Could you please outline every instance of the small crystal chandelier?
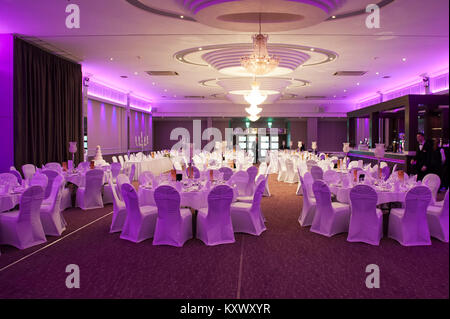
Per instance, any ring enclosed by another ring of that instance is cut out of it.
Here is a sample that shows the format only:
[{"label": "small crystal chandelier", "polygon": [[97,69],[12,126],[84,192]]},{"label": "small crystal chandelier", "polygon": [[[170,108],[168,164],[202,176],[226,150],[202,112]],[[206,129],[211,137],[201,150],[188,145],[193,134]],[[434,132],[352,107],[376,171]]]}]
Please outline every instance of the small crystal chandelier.
[{"label": "small crystal chandelier", "polygon": [[267,47],[268,35],[261,34],[261,13],[259,19],[259,34],[253,36],[253,54],[249,56],[243,57],[241,59],[241,64],[249,73],[260,76],[265,75],[271,72],[278,67],[279,63],[279,57],[269,55]]},{"label": "small crystal chandelier", "polygon": [[251,115],[246,118],[248,119],[252,122],[258,121],[257,120],[261,117],[257,115]]},{"label": "small crystal chandelier", "polygon": [[255,80],[252,84],[252,91],[244,96],[245,100],[251,105],[259,105],[265,102],[267,98],[267,94],[263,94],[259,89],[259,85]]}]

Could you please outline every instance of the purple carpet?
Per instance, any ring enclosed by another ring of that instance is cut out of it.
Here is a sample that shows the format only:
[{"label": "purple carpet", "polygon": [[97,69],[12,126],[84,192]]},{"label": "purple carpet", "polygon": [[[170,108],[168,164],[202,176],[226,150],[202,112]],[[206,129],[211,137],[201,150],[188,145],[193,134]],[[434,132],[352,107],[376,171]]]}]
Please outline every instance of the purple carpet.
[{"label": "purple carpet", "polygon": [[[327,238],[310,232],[308,228],[301,228],[297,221],[301,207],[301,196],[295,196],[296,184],[278,183],[272,175],[269,182],[273,197],[263,199],[262,204],[268,230],[258,237],[236,233],[236,243],[209,248],[197,239],[189,240],[183,248],[153,246],[151,239],[138,244],[119,239],[119,234],[109,234],[111,206],[102,209],[85,212],[77,209],[67,210],[64,214],[69,226],[62,239],[50,246],[42,249],[52,241],[60,239],[49,237],[48,243],[22,251],[1,245],[0,269],[0,298],[243,298],[449,298],[449,245],[433,239],[431,247],[404,247],[392,239],[384,238],[379,247],[347,242],[345,234]],[[65,269],[68,264],[76,264],[80,267],[81,289],[68,289],[65,285],[66,276]],[[368,289],[365,284],[366,276],[365,269],[368,264],[377,264],[380,268],[380,289]]]}]

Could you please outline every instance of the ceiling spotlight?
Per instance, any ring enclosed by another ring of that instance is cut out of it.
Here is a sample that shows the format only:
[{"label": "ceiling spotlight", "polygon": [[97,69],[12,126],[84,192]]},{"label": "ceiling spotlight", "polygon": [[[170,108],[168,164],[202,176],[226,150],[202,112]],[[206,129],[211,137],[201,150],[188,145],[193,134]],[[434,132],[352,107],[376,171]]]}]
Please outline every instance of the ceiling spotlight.
[{"label": "ceiling spotlight", "polygon": [[315,49],[314,48],[310,48],[310,51],[315,51]]},{"label": "ceiling spotlight", "polygon": [[108,60],[113,61],[115,59],[112,57]]},{"label": "ceiling spotlight", "polygon": [[134,75],[138,75],[138,72],[134,72]]},{"label": "ceiling spotlight", "polygon": [[361,84],[359,82],[355,84],[358,86]]},{"label": "ceiling spotlight", "polygon": [[202,51],[204,49],[200,47],[200,48],[197,49],[200,51]]},{"label": "ceiling spotlight", "polygon": [[374,73],[377,75],[379,75],[379,72]]},{"label": "ceiling spotlight", "polygon": [[182,19],[184,19],[184,16],[182,15],[179,17]]},{"label": "ceiling spotlight", "polygon": [[169,90],[165,89],[164,88],[164,92],[167,92]]},{"label": "ceiling spotlight", "polygon": [[347,90],[345,89],[342,91],[347,92]]},{"label": "ceiling spotlight", "polygon": [[405,62],[406,60],[406,58],[402,58],[402,61]]},{"label": "ceiling spotlight", "polygon": [[336,19],[336,15],[335,17],[334,15],[330,18],[335,19]]},{"label": "ceiling spotlight", "polygon": [[156,83],[154,82],[152,82],[152,85],[156,85]]}]

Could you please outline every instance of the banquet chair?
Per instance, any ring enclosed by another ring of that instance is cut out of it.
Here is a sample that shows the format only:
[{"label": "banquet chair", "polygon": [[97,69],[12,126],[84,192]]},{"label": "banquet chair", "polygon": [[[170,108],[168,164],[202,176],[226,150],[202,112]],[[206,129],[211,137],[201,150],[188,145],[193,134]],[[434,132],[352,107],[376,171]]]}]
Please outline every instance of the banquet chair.
[{"label": "banquet chair", "polygon": [[126,183],[131,184],[129,177],[125,174],[119,174],[116,179],[117,188],[116,188],[119,199],[123,200],[121,193],[121,191],[122,185]]},{"label": "banquet chair", "polygon": [[233,191],[228,185],[220,185],[215,187],[209,192],[207,200],[208,200],[208,208],[203,208],[198,210],[197,221],[197,232],[196,237],[208,246],[212,246],[221,244],[234,243],[235,241],[233,226],[231,220],[230,206],[233,199]]},{"label": "banquet chair", "polygon": [[43,188],[39,186],[31,186],[25,190],[20,199],[19,210],[11,212],[5,212],[0,214],[0,244],[10,245],[22,250],[46,242],[46,239],[40,218],[40,208],[44,194]]},{"label": "banquet chair", "polygon": [[223,174],[223,178],[226,182],[227,181],[231,178],[233,174],[233,170],[229,167],[221,167],[219,170],[219,172]]},{"label": "banquet chair", "polygon": [[113,180],[113,182],[115,182],[117,177],[120,173],[122,168],[122,166],[121,164],[117,162],[113,162],[112,164],[111,162],[111,172]]},{"label": "banquet chair", "polygon": [[339,179],[338,173],[336,171],[332,170],[328,170],[323,173],[323,179],[327,184],[331,184],[337,182]]},{"label": "banquet chair", "polygon": [[389,165],[385,162],[380,162],[380,168],[383,169],[383,168],[388,166]]},{"label": "banquet chair", "polygon": [[130,171],[128,177],[129,175],[129,179],[132,183],[133,182],[136,169],[136,168],[135,164],[132,164],[131,167]]},{"label": "banquet chair", "polygon": [[405,200],[405,208],[397,208],[391,209],[389,219],[389,229],[388,233],[389,237],[396,240],[403,246],[414,246],[431,245],[430,233],[427,220],[427,209],[432,199],[432,195],[430,189],[425,186],[416,186],[407,192]]},{"label": "banquet chair", "polygon": [[186,168],[186,175],[189,177],[190,176],[189,171],[189,169],[192,169],[192,177],[195,179],[199,179],[201,175],[200,172],[200,170],[195,166],[191,166]]},{"label": "banquet chair", "polygon": [[322,180],[316,180],[313,184],[313,190],[316,201],[316,211],[310,231],[329,237],[333,236],[340,233],[347,232],[348,230],[350,218],[350,209],[349,205],[331,201],[331,194],[328,186]]},{"label": "banquet chair", "polygon": [[155,176],[149,171],[143,171],[138,178],[139,185],[146,185],[150,183],[154,180]]},{"label": "banquet chair", "polygon": [[66,229],[66,223],[62,215],[60,207],[62,195],[62,186],[64,180],[62,176],[58,174],[53,180],[51,185],[51,192],[49,198],[45,201],[42,202],[40,209],[40,217],[43,228],[45,235],[52,236],[60,236]]},{"label": "banquet chair", "polygon": [[102,199],[102,189],[103,185],[104,171],[100,169],[94,169],[87,171],[85,176],[86,180],[85,187],[79,187],[76,194],[76,198],[77,206],[84,210],[99,208],[103,208],[104,207]]},{"label": "banquet chair", "polygon": [[258,168],[255,166],[251,166],[246,170],[248,175],[248,181],[246,189],[246,195],[249,196],[253,194],[255,189],[255,182],[256,176],[258,172]]},{"label": "banquet chair", "polygon": [[9,173],[14,175],[16,177],[18,184],[18,185],[22,185],[22,181],[23,181],[22,177],[19,171],[11,169],[9,172]]},{"label": "banquet chair", "polygon": [[258,170],[258,174],[257,174],[256,178],[260,176],[260,175],[264,175],[268,167],[267,163],[266,162],[262,162],[259,166]]},{"label": "banquet chair", "polygon": [[44,197],[45,195],[45,191],[48,184],[48,180],[47,176],[41,173],[37,173],[31,178],[30,182],[30,186],[39,186],[43,188],[44,192]]},{"label": "banquet chair", "polygon": [[278,160],[278,175],[277,180],[280,181],[280,182],[285,180],[286,178],[286,170],[285,159],[281,157],[279,157]]},{"label": "banquet chair", "polygon": [[192,212],[188,209],[180,209],[180,194],[175,188],[165,185],[157,188],[154,193],[154,197],[157,208],[157,216],[155,232],[153,241],[153,245],[167,245],[179,247],[183,246],[185,242],[193,237],[192,226]]},{"label": "banquet chair", "polygon": [[129,162],[130,160],[129,156],[126,154],[122,157],[124,157],[125,162]]},{"label": "banquet chair", "polygon": [[286,159],[285,163],[286,171],[286,175],[284,181],[284,182],[289,183],[293,183],[297,182],[297,179],[298,175],[296,175],[294,168],[294,164],[292,160],[290,159]]},{"label": "banquet chair", "polygon": [[349,162],[347,167],[350,171],[352,168],[357,168],[358,166],[358,161],[351,161],[350,164]]},{"label": "banquet chair", "polygon": [[432,203],[435,203],[437,199],[437,195],[440,187],[441,181],[439,176],[435,174],[428,174],[423,178],[422,183],[430,188],[432,195]]},{"label": "banquet chair", "polygon": [[236,202],[231,204],[231,216],[234,232],[245,233],[258,236],[267,229],[264,223],[264,217],[263,217],[260,205],[265,186],[265,179],[257,185],[255,193],[253,199],[252,203]]},{"label": "banquet chair", "polygon": [[124,159],[122,155],[119,155],[118,158],[120,163],[123,168],[125,164],[125,163]]},{"label": "banquet chair", "polygon": [[441,241],[448,243],[449,241],[449,191],[447,190],[444,201],[442,206],[429,206],[427,210],[427,219],[431,237],[437,238]]},{"label": "banquet chair", "polygon": [[55,162],[51,162],[46,164],[45,165],[45,169],[51,170],[55,171],[60,174],[61,172],[62,174],[62,167],[60,163]]},{"label": "banquet chair", "polygon": [[12,187],[20,185],[17,178],[13,173],[9,172],[7,173],[1,173],[0,176],[0,185],[6,185]]},{"label": "banquet chair", "polygon": [[90,167],[90,162],[86,161],[82,162],[80,162],[77,167],[78,170],[82,170],[85,171],[89,169]]},{"label": "banquet chair", "polygon": [[307,189],[307,186],[303,178],[299,174],[300,181],[300,185],[302,189],[303,197],[303,201],[302,210],[298,220],[299,224],[303,227],[311,226],[314,219],[316,207],[316,200],[313,198],[311,198]]},{"label": "banquet chair", "polygon": [[238,196],[246,196],[246,190],[248,182],[248,173],[245,171],[239,171],[235,173],[234,173],[232,177],[228,180],[227,184],[230,186],[234,184],[235,186],[236,184],[236,191]]},{"label": "banquet chair", "polygon": [[301,196],[303,193],[303,191],[301,185],[302,184],[300,176],[301,178],[302,176],[302,169],[300,165],[297,168],[297,173],[299,181],[298,182],[296,193],[297,196]]},{"label": "banquet chair", "polygon": [[314,180],[315,181],[319,180],[323,180],[323,173],[324,175],[322,168],[318,167],[320,166],[314,165],[316,166],[312,166],[310,171],[312,176]]},{"label": "banquet chair", "polygon": [[36,167],[34,165],[30,164],[26,164],[22,166],[22,172],[25,179],[27,180],[31,179],[36,172]]},{"label": "banquet chair", "polygon": [[44,190],[44,201],[46,201],[50,196],[52,192],[53,184],[55,180],[58,176],[62,176],[59,173],[53,170],[47,169],[44,170],[40,173],[43,174],[48,177],[47,178],[48,182],[46,187]]},{"label": "banquet chair", "polygon": [[[254,194],[255,188],[254,190],[250,195],[244,196],[238,196],[237,195],[236,200],[240,202],[252,203],[253,201]],[[265,180],[265,176],[264,175],[260,175],[256,181],[255,180],[255,185],[257,185],[263,180]]]},{"label": "banquet chair", "polygon": [[116,156],[112,156],[112,162],[114,163],[118,163],[118,160]]},{"label": "banquet chair", "polygon": [[109,184],[113,197],[113,211],[112,222],[110,228],[110,233],[121,232],[127,216],[127,211],[125,203],[118,194],[119,190],[116,184],[113,183],[112,179],[109,179]]},{"label": "banquet chair", "polygon": [[[265,188],[263,194],[264,197],[270,197],[271,195],[269,187],[269,175],[271,171],[271,166],[270,163],[266,170],[264,174],[264,177],[266,181],[265,186]],[[256,185],[258,185],[257,182]]]},{"label": "banquet chair", "polygon": [[[154,206],[140,206],[138,196],[133,186],[129,183],[125,183],[121,187],[122,198],[124,199],[126,210],[126,216],[121,233],[120,238],[136,243],[138,243],[153,237],[155,233],[155,228],[157,216],[157,208]],[[115,220],[118,224],[119,221]]]},{"label": "banquet chair", "polygon": [[351,189],[350,194],[351,210],[349,230],[347,241],[352,242],[363,242],[372,245],[378,246],[383,235],[383,215],[381,210],[376,207],[378,199],[378,196],[376,192],[371,186],[365,185],[357,185]]},{"label": "banquet chair", "polygon": [[317,165],[317,162],[314,160],[308,160],[306,161],[307,171],[310,172],[312,167]]}]

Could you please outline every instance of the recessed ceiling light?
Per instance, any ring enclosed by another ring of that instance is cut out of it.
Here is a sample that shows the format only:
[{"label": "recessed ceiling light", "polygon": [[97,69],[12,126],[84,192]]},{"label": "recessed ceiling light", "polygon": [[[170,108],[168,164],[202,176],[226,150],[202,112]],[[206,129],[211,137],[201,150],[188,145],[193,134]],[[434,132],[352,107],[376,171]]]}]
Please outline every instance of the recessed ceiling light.
[{"label": "recessed ceiling light", "polygon": [[156,85],[156,83],[154,82],[152,82],[152,85]]},{"label": "recessed ceiling light", "polygon": [[347,90],[345,89],[342,91],[347,92]]},{"label": "recessed ceiling light", "polygon": [[199,51],[203,50],[203,48],[199,47],[201,48],[198,48]]},{"label": "recessed ceiling light", "polygon": [[165,89],[164,88],[164,92],[167,92],[169,90]]},{"label": "recessed ceiling light", "polygon": [[355,84],[358,86],[361,84],[359,82]]},{"label": "recessed ceiling light", "polygon": [[314,51],[315,49],[314,48],[310,48],[310,51]]},{"label": "recessed ceiling light", "polygon": [[115,59],[112,57],[108,59],[111,61],[113,61]]},{"label": "recessed ceiling light", "polygon": [[334,19],[337,17],[333,15],[331,18]]},{"label": "recessed ceiling light", "polygon": [[138,72],[134,72],[134,75],[138,75]]},{"label": "recessed ceiling light", "polygon": [[379,72],[374,73],[377,75],[379,75]]},{"label": "recessed ceiling light", "polygon": [[184,16],[182,15],[179,17],[182,19],[184,19]]},{"label": "recessed ceiling light", "polygon": [[406,58],[402,58],[402,61],[405,62],[406,60]]}]

